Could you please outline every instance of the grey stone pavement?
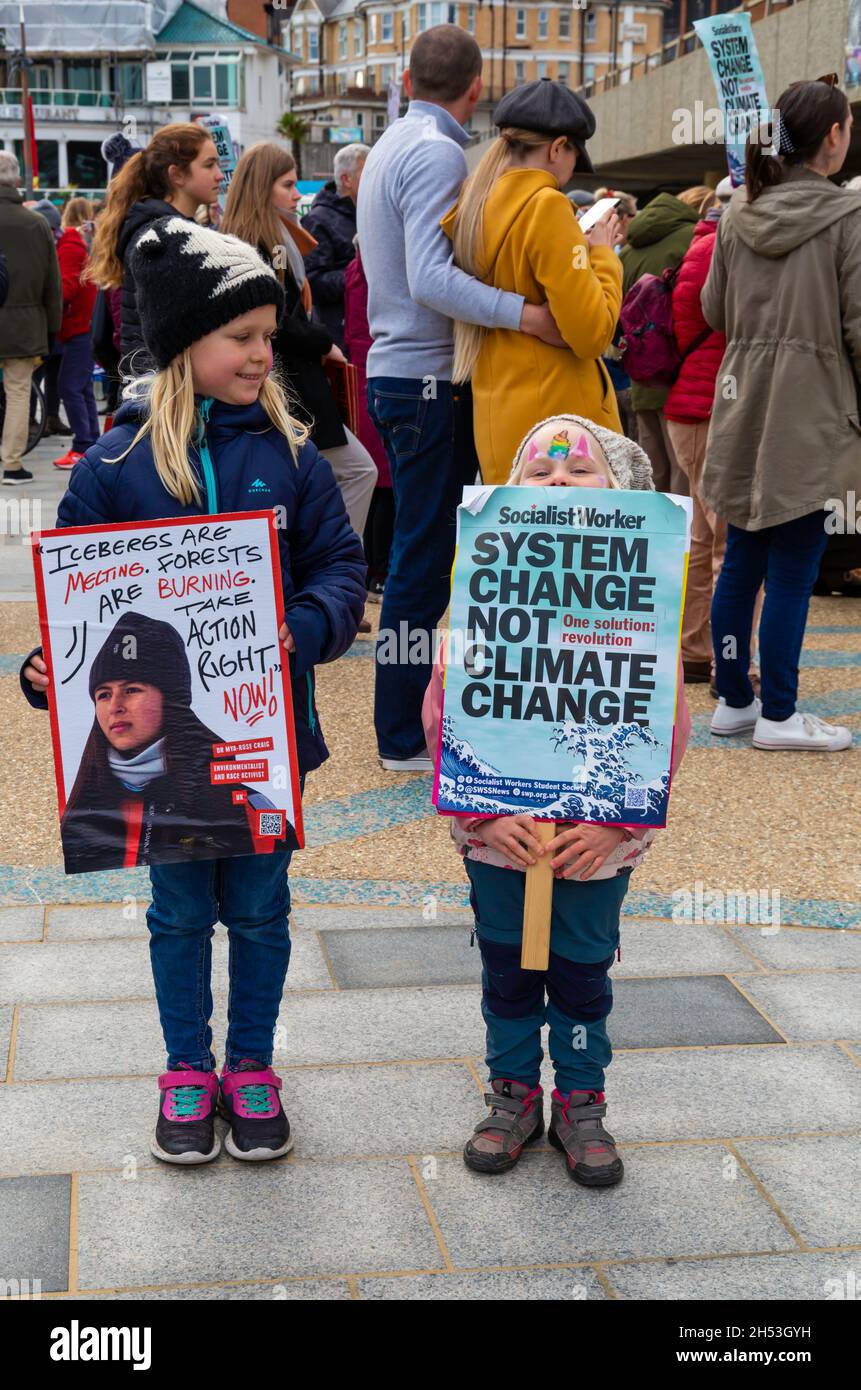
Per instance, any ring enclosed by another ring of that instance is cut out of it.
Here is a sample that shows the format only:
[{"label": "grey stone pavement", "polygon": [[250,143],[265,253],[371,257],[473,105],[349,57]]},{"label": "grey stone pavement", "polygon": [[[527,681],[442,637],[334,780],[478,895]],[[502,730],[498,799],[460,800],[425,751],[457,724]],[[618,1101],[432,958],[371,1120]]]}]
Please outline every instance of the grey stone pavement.
[{"label": "grey stone pavement", "polygon": [[[461,886],[297,877],[292,922],[294,950],[275,1043],[296,1148],[285,1162],[242,1166],[228,1156],[191,1171],[163,1166],[148,1153],[164,1056],[149,972],[143,875],[65,879],[59,867],[27,877],[9,864],[0,870],[0,1280],[39,1281],[44,1298],[138,1299],[748,1300],[854,1298],[861,1283],[861,1209],[857,1201],[861,1120],[861,904],[796,902],[781,927],[673,924],[667,899],[631,890],[622,929],[622,962],[614,966],[613,1063],[608,1079],[608,1120],[627,1168],[621,1185],[600,1193],[571,1183],[560,1155],[541,1142],[507,1176],[489,1180],[463,1165],[461,1146],[485,1110],[478,951],[469,947],[470,918]],[[7,540],[0,552],[0,606],[31,597],[28,551]],[[226,932],[218,927],[214,951],[215,1049],[224,1037],[227,983]],[[64,489],[48,445],[36,457],[46,514]],[[350,873],[349,839],[363,831],[359,810],[346,828],[320,802],[311,809],[344,845],[344,873]],[[436,893],[440,910],[427,922],[418,905],[423,891]],[[376,791],[372,812],[382,825],[387,792]]]}]

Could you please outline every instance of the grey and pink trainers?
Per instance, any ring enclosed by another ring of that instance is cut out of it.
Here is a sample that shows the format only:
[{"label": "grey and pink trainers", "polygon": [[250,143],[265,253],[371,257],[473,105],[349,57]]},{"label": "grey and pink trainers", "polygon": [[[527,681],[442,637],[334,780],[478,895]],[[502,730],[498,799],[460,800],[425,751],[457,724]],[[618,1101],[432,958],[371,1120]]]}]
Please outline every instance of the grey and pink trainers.
[{"label": "grey and pink trainers", "polygon": [[465,1163],[472,1169],[481,1173],[496,1174],[508,1171],[518,1162],[525,1146],[540,1138],[544,1131],[543,1092],[540,1086],[532,1088],[518,1081],[496,1078],[491,1083],[491,1091],[484,1095],[485,1102],[491,1107],[491,1114],[477,1124],[472,1138],[467,1141],[463,1153]]},{"label": "grey and pink trainers", "polygon": [[262,1064],[252,1059],[242,1059],[236,1067],[224,1067],[221,1076],[221,1097],[218,1107],[231,1126],[225,1140],[227,1151],[236,1159],[248,1161],[263,1161],[287,1155],[294,1143],[289,1123],[281,1104],[279,1093],[283,1083],[269,1065]]},{"label": "grey and pink trainers", "polygon": [[214,1120],[218,1089],[218,1076],[213,1072],[201,1072],[181,1062],[178,1067],[159,1076],[158,1083],[161,1094],[156,1130],[150,1146],[152,1154],[164,1162],[187,1165],[206,1163],[215,1159],[221,1151],[221,1141],[215,1131]]},{"label": "grey and pink trainers", "polygon": [[603,1126],[602,1121],[607,1109],[603,1091],[573,1091],[566,1097],[555,1088],[551,1098],[551,1122],[548,1134],[549,1143],[565,1153],[569,1177],[583,1185],[593,1187],[612,1186],[620,1181],[624,1171],[623,1164],[616,1151],[614,1139]]}]

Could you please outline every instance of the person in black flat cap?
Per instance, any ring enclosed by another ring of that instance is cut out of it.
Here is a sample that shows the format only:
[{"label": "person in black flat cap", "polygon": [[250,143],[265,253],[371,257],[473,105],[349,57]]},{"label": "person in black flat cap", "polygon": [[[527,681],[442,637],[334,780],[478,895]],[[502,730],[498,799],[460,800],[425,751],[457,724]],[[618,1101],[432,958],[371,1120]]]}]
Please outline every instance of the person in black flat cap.
[{"label": "person in black flat cap", "polygon": [[[180,862],[256,853],[251,821],[258,810],[275,808],[260,792],[246,786],[247,801],[235,805],[232,796],[239,784],[211,785],[209,769],[213,746],[222,740],[192,712],[191,674],[182,638],[172,625],[132,611],[119,618],[94,659],[87,683],[96,714],[61,821],[61,836],[67,873],[151,864]],[[267,840],[275,851],[297,847],[294,839]]]},{"label": "person in black flat cap", "polygon": [[595,132],[595,117],[586,103],[567,87],[545,78],[515,88],[498,103],[493,118],[500,133],[464,185],[458,202],[441,222],[453,242],[455,263],[494,288],[520,293],[530,302],[547,302],[567,346],[557,347],[502,329],[487,329],[460,321],[456,326],[453,381],[472,381],[476,446],[485,483],[504,483],[518,444],[534,423],[552,413],[576,413],[621,434],[621,426],[614,390],[600,357],[613,340],[622,298],[622,270],[613,246],[620,226],[612,210],[584,236],[573,206],[562,191],[575,173],[594,173],[585,143]]}]

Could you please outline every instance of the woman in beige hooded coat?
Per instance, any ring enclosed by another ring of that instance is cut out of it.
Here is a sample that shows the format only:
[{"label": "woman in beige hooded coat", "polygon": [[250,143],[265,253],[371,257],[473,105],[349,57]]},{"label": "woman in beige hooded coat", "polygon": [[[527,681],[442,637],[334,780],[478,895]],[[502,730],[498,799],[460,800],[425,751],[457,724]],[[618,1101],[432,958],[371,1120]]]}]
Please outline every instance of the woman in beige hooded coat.
[{"label": "woman in beige hooded coat", "polygon": [[[753,729],[754,747],[837,751],[851,745],[851,732],[796,711],[799,659],[810,597],[829,529],[861,490],[861,422],[858,417],[861,376],[861,195],[836,187],[828,178],[843,166],[853,118],[846,97],[829,81],[793,83],[777,101],[774,128],[750,137],[744,187],[737,190],[720,224],[709,275],[700,299],[709,326],[727,335],[727,349],[718,373],[701,491],[706,504],[729,523],[726,554],[712,605],[712,626],[719,705],[711,725],[713,734],[731,734]],[[767,587],[760,625],[762,702],[755,698],[748,674],[751,624],[756,595],[764,580]]]}]

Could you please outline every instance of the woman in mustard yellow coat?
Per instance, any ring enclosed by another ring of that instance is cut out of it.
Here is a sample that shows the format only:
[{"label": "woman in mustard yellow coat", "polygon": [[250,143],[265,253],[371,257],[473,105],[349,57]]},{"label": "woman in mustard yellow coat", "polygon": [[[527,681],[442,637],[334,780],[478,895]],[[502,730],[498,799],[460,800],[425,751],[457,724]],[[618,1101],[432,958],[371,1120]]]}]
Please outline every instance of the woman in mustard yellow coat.
[{"label": "woman in mustard yellow coat", "polygon": [[565,346],[555,347],[520,332],[456,323],[453,381],[472,381],[476,446],[484,482],[496,484],[507,481],[517,445],[536,421],[556,413],[574,413],[622,434],[614,388],[600,358],[614,337],[622,298],[622,268],[614,247],[619,221],[612,212],[584,236],[572,205],[560,188],[570,181],[575,167],[592,172],[583,141],[594,132],[594,118],[586,104],[561,85],[544,79],[510,91],[493,114],[501,133],[464,185],[458,202],[441,223],[453,241],[455,263],[491,286],[522,294],[529,303],[548,302]]}]

